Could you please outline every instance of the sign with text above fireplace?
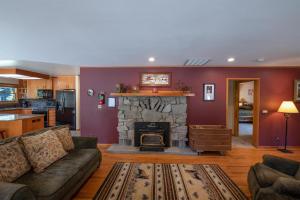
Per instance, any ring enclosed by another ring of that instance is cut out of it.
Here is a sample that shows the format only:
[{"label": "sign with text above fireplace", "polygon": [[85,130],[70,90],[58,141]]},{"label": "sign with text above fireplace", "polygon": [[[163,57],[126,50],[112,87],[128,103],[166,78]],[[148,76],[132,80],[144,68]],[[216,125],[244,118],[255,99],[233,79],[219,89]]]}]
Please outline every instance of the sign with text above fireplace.
[{"label": "sign with text above fireplace", "polygon": [[171,73],[167,72],[161,73],[163,72],[152,72],[150,73],[141,73],[140,82],[140,86],[160,87],[167,87],[171,86]]}]

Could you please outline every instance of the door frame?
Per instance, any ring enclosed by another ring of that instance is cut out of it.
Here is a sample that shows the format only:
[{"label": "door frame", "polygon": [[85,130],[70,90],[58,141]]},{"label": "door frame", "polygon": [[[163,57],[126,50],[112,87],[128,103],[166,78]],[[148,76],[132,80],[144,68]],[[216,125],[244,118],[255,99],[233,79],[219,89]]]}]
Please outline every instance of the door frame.
[{"label": "door frame", "polygon": [[[228,112],[229,92],[229,81],[245,82],[246,81],[254,81],[254,96],[253,119],[253,127],[252,144],[257,147],[258,145],[259,147],[259,126],[260,98],[260,78],[226,78],[226,126],[228,123]],[[233,133],[236,133],[238,126],[238,115],[235,114],[234,119],[234,128]],[[238,105],[235,105],[235,109],[236,111],[236,106]],[[235,104],[237,104],[236,102],[235,100]],[[236,93],[238,92],[237,90]]]}]

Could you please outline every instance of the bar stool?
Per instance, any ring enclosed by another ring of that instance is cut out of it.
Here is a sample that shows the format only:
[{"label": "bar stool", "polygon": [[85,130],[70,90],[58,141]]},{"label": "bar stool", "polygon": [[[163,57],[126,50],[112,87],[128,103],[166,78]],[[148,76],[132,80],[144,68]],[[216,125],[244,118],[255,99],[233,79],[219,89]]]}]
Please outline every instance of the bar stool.
[{"label": "bar stool", "polygon": [[0,130],[0,139],[5,139],[6,134],[5,130]]}]

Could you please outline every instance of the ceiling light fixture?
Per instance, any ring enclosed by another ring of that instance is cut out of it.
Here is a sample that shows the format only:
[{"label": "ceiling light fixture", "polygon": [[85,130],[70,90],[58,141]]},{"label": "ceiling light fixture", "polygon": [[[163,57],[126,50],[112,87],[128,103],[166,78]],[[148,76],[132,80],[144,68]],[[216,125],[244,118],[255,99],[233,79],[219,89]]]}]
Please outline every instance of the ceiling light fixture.
[{"label": "ceiling light fixture", "polygon": [[9,66],[17,66],[18,64],[18,62],[14,60],[0,60],[0,66],[8,67]]},{"label": "ceiling light fixture", "polygon": [[155,57],[149,57],[148,60],[150,62],[155,62]]},{"label": "ceiling light fixture", "polygon": [[24,80],[31,80],[40,79],[42,78],[28,76],[19,74],[0,74],[0,77],[7,78],[19,79]]},{"label": "ceiling light fixture", "polygon": [[235,60],[235,58],[233,57],[229,57],[227,60],[227,62],[234,62]]}]

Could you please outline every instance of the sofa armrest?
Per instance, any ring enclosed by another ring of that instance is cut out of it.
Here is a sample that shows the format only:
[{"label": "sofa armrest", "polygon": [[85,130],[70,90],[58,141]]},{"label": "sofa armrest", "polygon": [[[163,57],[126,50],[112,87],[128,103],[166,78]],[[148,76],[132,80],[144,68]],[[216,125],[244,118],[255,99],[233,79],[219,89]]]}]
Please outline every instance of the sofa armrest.
[{"label": "sofa armrest", "polygon": [[22,184],[8,183],[4,182],[0,182],[0,199],[3,200],[34,200],[36,199],[33,193],[28,186]]},{"label": "sofa armrest", "polygon": [[273,184],[272,188],[273,187],[275,191],[281,194],[287,195],[300,198],[300,180],[298,180],[291,178],[281,177],[276,180],[277,181]]},{"label": "sofa armrest", "polygon": [[97,148],[97,138],[95,137],[83,137],[79,136],[81,137],[72,137],[75,147],[75,149],[81,149],[92,148],[94,148],[92,149]]},{"label": "sofa armrest", "polygon": [[291,176],[295,176],[299,168],[299,162],[298,162],[291,160],[274,156],[270,155],[264,155],[263,158],[263,164],[267,165],[267,166],[283,173]]}]

